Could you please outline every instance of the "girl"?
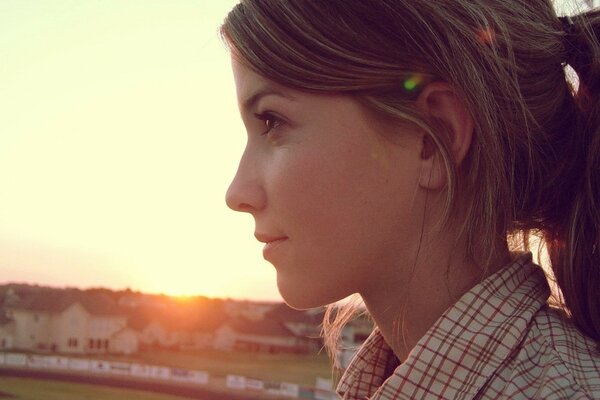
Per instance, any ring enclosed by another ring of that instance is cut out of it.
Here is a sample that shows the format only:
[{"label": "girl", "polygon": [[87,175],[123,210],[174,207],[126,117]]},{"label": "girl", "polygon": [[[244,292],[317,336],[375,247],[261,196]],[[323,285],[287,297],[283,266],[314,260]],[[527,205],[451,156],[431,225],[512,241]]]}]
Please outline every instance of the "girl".
[{"label": "girl", "polygon": [[[231,49],[240,110],[249,138],[238,171],[228,191],[227,203],[233,210],[250,213],[256,221],[255,237],[266,244],[262,255],[276,267],[279,291],[289,305],[300,309],[330,304],[358,292],[377,326],[342,377],[337,390],[344,399],[530,399],[600,398],[600,248],[600,44],[600,10],[591,11],[571,18],[558,18],[549,0],[243,0],[228,15],[221,32]],[[526,251],[534,235],[547,247],[552,275],[559,287],[559,307],[550,307],[548,279]],[[326,342],[335,347],[335,333],[343,322],[338,319],[326,328]],[[565,76],[567,63],[577,73],[575,86]]]}]

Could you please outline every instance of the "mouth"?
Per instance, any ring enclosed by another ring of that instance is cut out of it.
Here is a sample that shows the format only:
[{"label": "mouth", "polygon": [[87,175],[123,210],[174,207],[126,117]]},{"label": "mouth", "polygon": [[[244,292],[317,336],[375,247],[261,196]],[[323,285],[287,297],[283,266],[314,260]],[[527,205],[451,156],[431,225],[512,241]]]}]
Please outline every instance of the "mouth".
[{"label": "mouth", "polygon": [[264,234],[256,233],[255,236],[258,241],[266,244],[266,245],[287,239],[287,237],[285,236],[273,236]]},{"label": "mouth", "polygon": [[256,233],[255,236],[257,240],[265,244],[263,248],[263,256],[266,260],[271,261],[273,253],[279,246],[288,240],[288,237],[284,236],[273,236],[261,234]]}]

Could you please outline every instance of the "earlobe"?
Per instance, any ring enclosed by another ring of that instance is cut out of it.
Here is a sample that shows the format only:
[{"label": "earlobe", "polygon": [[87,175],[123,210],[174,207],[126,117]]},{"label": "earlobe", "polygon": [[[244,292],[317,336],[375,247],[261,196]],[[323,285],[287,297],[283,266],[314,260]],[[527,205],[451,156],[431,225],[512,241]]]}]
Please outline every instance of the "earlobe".
[{"label": "earlobe", "polygon": [[[453,167],[457,169],[464,160],[470,148],[473,134],[473,120],[464,103],[459,97],[452,86],[444,82],[434,82],[427,85],[420,93],[416,103],[417,107],[429,121],[436,136],[425,134],[423,138],[423,145],[421,155],[422,166],[421,170],[420,185],[427,189],[442,189],[447,183],[447,169]],[[448,152],[448,157],[443,157],[442,149],[446,148]],[[454,165],[446,165],[447,162]]]}]

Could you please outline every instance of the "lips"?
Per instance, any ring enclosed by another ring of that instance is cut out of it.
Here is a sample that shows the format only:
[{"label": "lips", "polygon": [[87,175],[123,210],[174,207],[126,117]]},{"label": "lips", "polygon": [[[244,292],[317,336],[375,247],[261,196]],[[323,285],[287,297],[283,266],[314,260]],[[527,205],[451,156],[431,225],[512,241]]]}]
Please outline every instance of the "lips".
[{"label": "lips", "polygon": [[286,239],[288,238],[285,236],[275,236],[264,234],[259,233],[255,233],[255,236],[258,241],[267,244],[275,242]]},{"label": "lips", "polygon": [[271,261],[274,252],[279,246],[287,241],[289,237],[283,236],[275,236],[257,233],[256,232],[255,236],[257,240],[265,244],[263,251],[263,256],[266,260]]}]

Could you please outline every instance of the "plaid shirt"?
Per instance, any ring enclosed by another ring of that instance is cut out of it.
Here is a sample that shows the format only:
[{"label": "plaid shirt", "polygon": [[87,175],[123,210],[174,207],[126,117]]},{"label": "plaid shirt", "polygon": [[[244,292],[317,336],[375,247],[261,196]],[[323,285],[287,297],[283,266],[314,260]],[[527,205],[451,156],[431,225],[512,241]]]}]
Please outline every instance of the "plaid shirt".
[{"label": "plaid shirt", "polygon": [[531,262],[531,255],[527,254],[476,286],[445,312],[416,345],[404,363],[400,364],[378,330],[374,331],[363,345],[342,377],[337,390],[343,399],[399,400],[404,399],[600,399],[600,356],[596,343],[585,337],[555,310],[548,307],[549,289],[543,270]]}]

